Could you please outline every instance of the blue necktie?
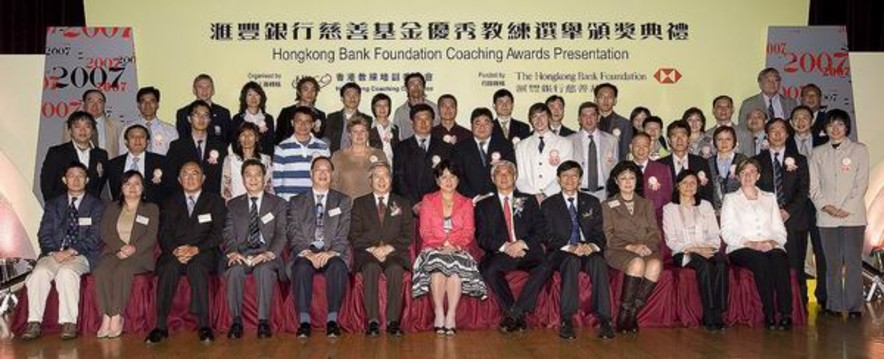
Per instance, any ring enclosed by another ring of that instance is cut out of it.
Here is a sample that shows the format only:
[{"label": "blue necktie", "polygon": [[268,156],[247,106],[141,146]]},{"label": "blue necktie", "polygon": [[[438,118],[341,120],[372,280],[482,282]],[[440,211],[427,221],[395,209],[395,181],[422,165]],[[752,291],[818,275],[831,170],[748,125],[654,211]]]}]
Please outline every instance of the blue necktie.
[{"label": "blue necktie", "polygon": [[65,250],[72,246],[76,241],[78,237],[78,231],[79,227],[78,222],[78,210],[76,206],[77,197],[72,197],[71,202],[68,208],[67,215],[67,224],[64,238],[62,242],[61,249]]},{"label": "blue necktie", "polygon": [[324,206],[322,203],[322,201],[325,195],[321,194],[317,196],[317,203],[315,207],[315,231],[314,233],[315,239],[311,245],[317,249],[320,250],[325,247],[324,238],[324,217],[325,213]]},{"label": "blue necktie", "polygon": [[571,223],[571,230],[569,242],[570,245],[576,245],[579,243],[580,235],[580,229],[578,221],[578,213],[575,204],[575,198],[573,197],[568,199],[569,204],[568,207]]}]

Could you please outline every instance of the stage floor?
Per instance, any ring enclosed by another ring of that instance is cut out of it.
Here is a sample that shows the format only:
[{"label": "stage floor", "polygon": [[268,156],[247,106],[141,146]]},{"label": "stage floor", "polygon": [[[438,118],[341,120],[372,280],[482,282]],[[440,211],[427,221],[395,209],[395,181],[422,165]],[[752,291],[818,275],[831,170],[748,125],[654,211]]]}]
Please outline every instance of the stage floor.
[{"label": "stage floor", "polygon": [[12,341],[0,343],[0,358],[146,358],[269,358],[274,357],[333,358],[485,358],[489,357],[514,358],[585,358],[608,357],[647,358],[709,358],[713,357],[782,358],[884,358],[884,302],[867,307],[861,320],[849,321],[828,317],[817,317],[815,307],[810,312],[809,325],[784,332],[738,326],[719,333],[711,333],[699,328],[658,329],[654,328],[642,329],[638,335],[619,335],[613,340],[598,340],[595,330],[580,330],[577,340],[559,340],[554,329],[535,329],[520,334],[504,335],[492,330],[458,332],[457,337],[438,337],[431,332],[410,333],[400,338],[368,338],[361,333],[349,333],[338,339],[327,339],[321,331],[307,340],[299,340],[291,333],[276,333],[270,340],[258,340],[253,332],[247,332],[245,338],[237,341],[227,339],[223,333],[216,333],[216,342],[206,345],[198,343],[196,332],[179,332],[157,345],[148,345],[143,342],[145,334],[128,334],[116,340],[99,340],[92,337],[82,337],[73,341],[61,341],[54,333],[33,342]]}]

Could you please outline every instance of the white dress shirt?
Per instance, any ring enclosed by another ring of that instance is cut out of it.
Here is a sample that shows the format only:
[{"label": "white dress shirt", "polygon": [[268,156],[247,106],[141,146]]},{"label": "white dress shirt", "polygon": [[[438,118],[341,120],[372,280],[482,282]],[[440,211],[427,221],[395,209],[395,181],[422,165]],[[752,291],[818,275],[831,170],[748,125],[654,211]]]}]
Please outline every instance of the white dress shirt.
[{"label": "white dress shirt", "polygon": [[663,229],[667,246],[675,253],[682,253],[689,247],[711,247],[717,250],[720,246],[720,229],[712,206],[707,200],[702,200],[699,206],[685,207],[675,203],[669,203],[663,207]]},{"label": "white dress shirt", "polygon": [[145,160],[146,156],[144,151],[140,155],[135,155],[129,152],[126,159],[125,166],[123,170],[125,172],[133,168],[133,163],[135,163],[135,158],[139,159],[138,160],[136,165],[137,169],[143,178],[145,175]]},{"label": "white dress shirt", "polygon": [[721,235],[727,246],[727,253],[746,247],[746,243],[750,241],[761,241],[772,240],[777,243],[776,248],[784,249],[787,234],[775,196],[771,193],[762,191],[756,187],[758,194],[757,199],[751,200],[746,197],[742,189],[725,195],[721,211]]}]

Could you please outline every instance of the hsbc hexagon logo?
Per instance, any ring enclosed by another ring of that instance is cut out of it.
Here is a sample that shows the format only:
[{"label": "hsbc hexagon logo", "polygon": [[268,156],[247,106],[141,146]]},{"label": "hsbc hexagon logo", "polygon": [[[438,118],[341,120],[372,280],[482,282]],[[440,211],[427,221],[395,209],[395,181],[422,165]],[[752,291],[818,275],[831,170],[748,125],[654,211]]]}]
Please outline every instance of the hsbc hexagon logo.
[{"label": "hsbc hexagon logo", "polygon": [[654,74],[654,78],[661,84],[674,84],[678,82],[682,77],[681,73],[677,69],[673,68],[659,68]]}]

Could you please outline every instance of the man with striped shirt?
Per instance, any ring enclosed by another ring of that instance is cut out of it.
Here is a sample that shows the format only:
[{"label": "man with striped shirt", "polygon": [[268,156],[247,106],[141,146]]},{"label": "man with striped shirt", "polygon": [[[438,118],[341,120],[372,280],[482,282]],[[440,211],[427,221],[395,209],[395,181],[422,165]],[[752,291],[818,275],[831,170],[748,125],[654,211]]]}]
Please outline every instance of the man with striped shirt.
[{"label": "man with striped shirt", "polygon": [[275,149],[273,160],[273,178],[272,183],[276,194],[287,201],[292,197],[308,191],[311,187],[310,168],[313,158],[321,156],[330,157],[329,146],[323,141],[314,137],[311,131],[315,120],[313,112],[310,108],[301,106],[295,109],[291,120],[295,131],[292,137],[282,141]]}]

